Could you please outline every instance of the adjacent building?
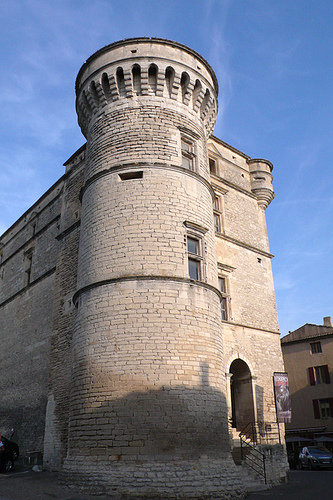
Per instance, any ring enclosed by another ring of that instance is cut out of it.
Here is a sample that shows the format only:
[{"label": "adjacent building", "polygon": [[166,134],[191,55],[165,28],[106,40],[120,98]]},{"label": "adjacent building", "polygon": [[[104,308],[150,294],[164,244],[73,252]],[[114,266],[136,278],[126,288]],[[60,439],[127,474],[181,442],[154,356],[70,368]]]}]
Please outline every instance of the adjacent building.
[{"label": "adjacent building", "polygon": [[305,439],[319,438],[324,441],[324,437],[333,438],[333,325],[331,317],[325,317],[322,325],[306,324],[282,338],[281,342],[285,368],[288,373],[290,393],[292,408],[292,422],[286,425],[286,435],[291,437],[297,435]]},{"label": "adjacent building", "polygon": [[[66,173],[1,237],[0,242],[1,426],[2,433],[15,426],[22,451],[43,450],[45,468],[60,469],[67,481],[126,496],[193,497],[209,493],[217,498],[242,498],[244,491],[241,475],[231,457],[232,436],[252,422],[263,431],[266,441],[276,421],[272,373],[284,371],[279,335],[270,253],[264,211],[274,197],[271,162],[261,159],[253,159],[212,135],[218,109],[218,83],[213,69],[198,53],[183,45],[163,39],[136,38],[111,44],[92,55],[81,68],[76,83],[78,121],[87,143],[65,163]],[[285,453],[277,438],[269,440],[270,482],[278,481],[286,475]]]}]

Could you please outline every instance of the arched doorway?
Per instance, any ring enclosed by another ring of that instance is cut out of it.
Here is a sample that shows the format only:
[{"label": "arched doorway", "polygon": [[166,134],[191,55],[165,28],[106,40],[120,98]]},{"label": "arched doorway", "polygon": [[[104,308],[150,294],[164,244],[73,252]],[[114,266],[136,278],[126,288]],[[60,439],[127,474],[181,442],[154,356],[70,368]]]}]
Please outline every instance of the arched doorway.
[{"label": "arched doorway", "polygon": [[230,380],[232,416],[232,427],[237,429],[239,431],[243,430],[249,423],[255,421],[254,407],[253,400],[252,379],[250,370],[247,364],[243,360],[238,358],[233,361],[230,366],[230,372],[232,375]]}]

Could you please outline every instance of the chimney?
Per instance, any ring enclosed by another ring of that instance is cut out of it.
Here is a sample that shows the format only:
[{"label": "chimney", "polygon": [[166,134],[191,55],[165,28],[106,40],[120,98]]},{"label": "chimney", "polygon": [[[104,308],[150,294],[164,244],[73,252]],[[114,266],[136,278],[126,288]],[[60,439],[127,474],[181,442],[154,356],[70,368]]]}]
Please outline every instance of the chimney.
[{"label": "chimney", "polygon": [[323,322],[324,326],[329,327],[333,327],[332,317],[330,316],[328,316],[323,318]]}]

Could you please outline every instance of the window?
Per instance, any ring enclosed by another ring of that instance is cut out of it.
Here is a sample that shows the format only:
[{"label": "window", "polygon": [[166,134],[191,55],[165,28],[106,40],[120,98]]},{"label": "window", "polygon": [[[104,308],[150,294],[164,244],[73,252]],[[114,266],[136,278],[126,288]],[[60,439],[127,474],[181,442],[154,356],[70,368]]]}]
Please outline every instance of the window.
[{"label": "window", "polygon": [[143,178],[143,171],[132,171],[128,172],[120,173],[119,176],[122,181],[128,180],[139,179]]},{"label": "window", "polygon": [[319,401],[320,407],[321,418],[326,419],[331,416],[329,401],[328,399],[323,399]]},{"label": "window", "polygon": [[216,175],[217,175],[217,163],[215,159],[211,158],[209,158],[209,169],[211,174]]},{"label": "window", "polygon": [[326,399],[316,399],[312,400],[315,420],[316,419],[327,419],[333,416],[333,398],[328,398]]},{"label": "window", "polygon": [[324,366],[319,366],[315,367],[315,375],[316,383],[319,384],[327,383],[326,380],[326,371],[327,365],[322,365]]},{"label": "window", "polygon": [[310,384],[312,386],[320,384],[329,384],[330,382],[330,377],[328,367],[328,365],[321,365],[323,366],[309,367],[308,369]]},{"label": "window", "polygon": [[214,200],[213,210],[214,220],[214,226],[215,232],[217,232],[221,233],[222,231],[222,220],[221,201],[221,197],[217,195],[215,195]]},{"label": "window", "polygon": [[228,265],[219,262],[217,263],[218,269],[218,287],[221,294],[221,317],[222,321],[233,321],[232,313],[231,309],[230,286],[230,279],[231,273],[236,269]]},{"label": "window", "polygon": [[31,280],[32,263],[33,255],[33,250],[31,249],[27,252],[25,253],[24,262],[24,269],[25,273],[24,282],[24,286],[28,286],[30,284]]},{"label": "window", "polygon": [[194,142],[190,139],[186,137],[182,136],[181,137],[181,147],[182,161],[182,165],[183,167],[193,171],[195,170],[195,161],[194,146]]},{"label": "window", "polygon": [[191,236],[188,236],[187,239],[188,264],[188,271],[190,279],[199,280],[201,279],[201,263],[202,259],[201,250],[201,240]]},{"label": "window", "polygon": [[319,341],[311,343],[310,342],[311,354],[320,353],[322,352],[321,343],[322,342]]},{"label": "window", "polygon": [[221,276],[218,277],[219,289],[222,295],[221,304],[221,319],[225,321],[228,320],[228,298],[227,289],[226,278]]}]

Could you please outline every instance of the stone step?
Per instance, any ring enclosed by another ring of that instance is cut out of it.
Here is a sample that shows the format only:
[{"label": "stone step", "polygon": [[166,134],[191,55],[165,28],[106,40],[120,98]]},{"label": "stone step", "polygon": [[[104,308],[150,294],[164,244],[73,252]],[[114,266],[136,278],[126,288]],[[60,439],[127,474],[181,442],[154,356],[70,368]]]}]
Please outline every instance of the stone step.
[{"label": "stone step", "polygon": [[252,492],[257,491],[264,490],[268,489],[268,485],[264,483],[264,479],[262,478],[250,469],[245,465],[244,464],[239,467],[239,469],[240,473],[243,485],[244,485],[244,489],[248,492]]}]

